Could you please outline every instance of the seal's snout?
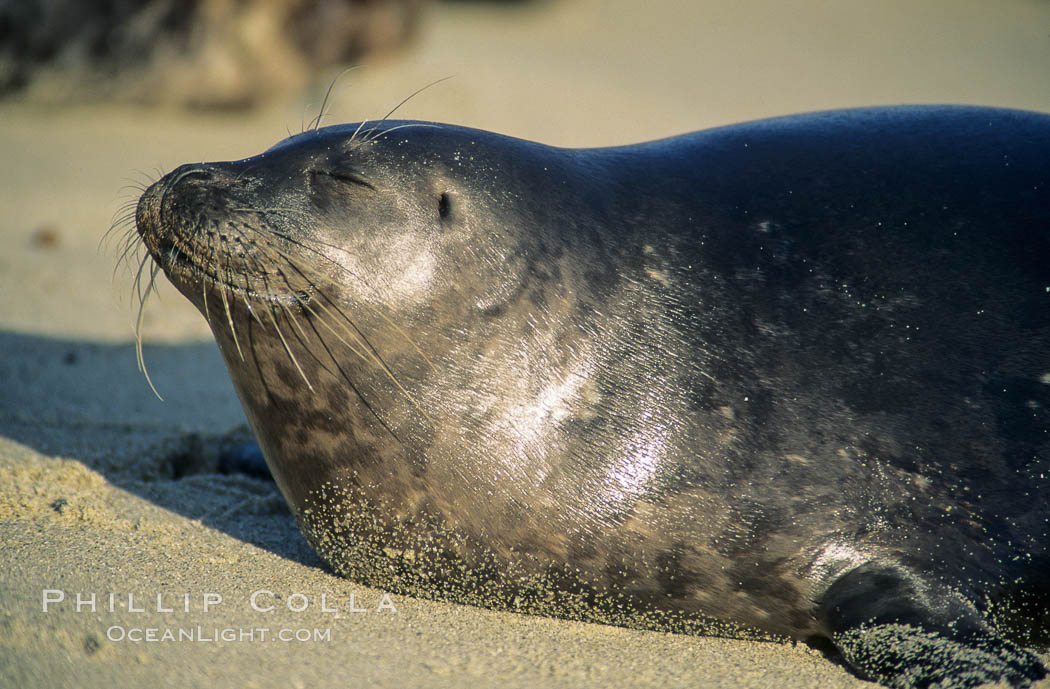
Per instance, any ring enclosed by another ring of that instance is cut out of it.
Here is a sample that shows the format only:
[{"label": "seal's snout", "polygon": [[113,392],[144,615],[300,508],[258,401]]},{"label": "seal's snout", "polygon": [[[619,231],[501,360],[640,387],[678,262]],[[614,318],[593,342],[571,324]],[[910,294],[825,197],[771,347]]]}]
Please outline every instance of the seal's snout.
[{"label": "seal's snout", "polygon": [[161,208],[165,195],[171,190],[177,188],[184,179],[191,177],[210,179],[212,174],[203,164],[187,164],[177,168],[149,186],[140,197],[136,210],[136,226],[141,237],[150,245],[149,237],[158,233],[161,229]]},{"label": "seal's snout", "polygon": [[[222,203],[216,203],[224,193],[223,177],[217,173],[215,164],[197,163],[183,165],[173,170],[147,188],[140,198],[136,208],[136,224],[139,234],[155,259],[163,265],[163,256],[176,244],[194,237],[201,229],[201,215],[207,204],[209,211],[217,211]],[[207,200],[212,202],[208,204],[201,203]]]},{"label": "seal's snout", "polygon": [[136,207],[135,221],[137,230],[140,236],[153,253],[149,238],[156,233],[159,217],[160,204],[163,194],[163,179],[149,186],[140,197]]},{"label": "seal's snout", "polygon": [[246,293],[249,297],[282,298],[310,287],[313,283],[299,271],[283,268],[293,260],[296,249],[281,240],[273,230],[274,211],[269,201],[261,202],[259,177],[246,175],[241,161],[187,164],[174,169],[144,191],[136,207],[137,231],[153,259],[176,287],[203,310],[207,292],[223,292],[215,298],[226,296],[232,291]]}]

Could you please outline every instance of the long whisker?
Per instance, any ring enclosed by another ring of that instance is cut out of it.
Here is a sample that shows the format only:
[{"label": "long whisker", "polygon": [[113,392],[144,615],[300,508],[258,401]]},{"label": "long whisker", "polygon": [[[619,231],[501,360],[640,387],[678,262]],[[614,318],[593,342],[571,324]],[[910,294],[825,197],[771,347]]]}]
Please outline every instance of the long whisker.
[{"label": "long whisker", "polygon": [[271,321],[278,336],[286,352],[310,391],[315,392],[313,387],[284,336],[278,323],[272,307],[268,311]]},{"label": "long whisker", "polygon": [[[420,88],[401,101],[381,118],[373,123],[365,133],[365,138],[358,142],[358,137],[362,132],[366,126],[373,122],[366,119],[361,121],[348,140],[348,147],[351,151],[355,148],[354,144],[362,145],[371,141],[384,132],[378,130],[379,126],[385,122],[403,106],[413,98],[422,92],[444,81],[451,79],[455,75],[450,75],[434,81]],[[373,135],[369,137],[369,132],[377,132]],[[386,132],[393,131],[394,127]]]},{"label": "long whisker", "polygon": [[371,131],[375,132],[371,134],[366,133],[363,139],[356,143],[355,148],[369,144],[381,137],[386,136],[395,131],[406,128],[441,128],[441,125],[434,123],[411,122],[381,130],[377,128]]},{"label": "long whisker", "polygon": [[367,120],[362,120],[351,136],[348,141],[348,148],[352,148],[359,134],[365,126],[369,121]]},{"label": "long whisker", "polygon": [[448,75],[448,76],[435,80],[420,88],[405,98],[387,113],[384,117],[379,120],[379,125],[388,119],[398,110],[417,95],[430,88],[438,84],[453,78],[456,75]]},{"label": "long whisker", "polygon": [[[143,276],[147,271],[147,266],[153,265],[151,257],[147,255],[142,258],[133,281],[133,286],[134,292],[141,307],[145,300],[147,291],[143,284]],[[152,278],[149,283],[152,284]]]},{"label": "long whisker", "polygon": [[[337,322],[344,321],[348,326],[342,326],[343,332],[365,345],[365,352],[370,360],[382,370],[390,380],[406,397],[426,420],[433,425],[433,421],[415,398],[404,386],[360,330],[346,314],[334,304],[332,305],[339,317],[334,319]],[[324,318],[320,318],[319,322],[327,328],[347,346],[360,355],[356,349],[352,348]],[[327,314],[331,317],[333,313],[319,299],[317,305]],[[329,300],[325,296],[323,300]]]},{"label": "long whisker", "polygon": [[233,320],[226,289],[220,286],[219,293],[223,306],[224,311],[231,334],[235,344],[235,347],[241,360],[245,360],[243,352],[240,345]]},{"label": "long whisker", "polygon": [[326,114],[326,110],[333,90],[335,85],[345,74],[358,68],[356,65],[345,69],[332,80],[328,87],[322,102],[317,116],[312,120],[309,128],[315,131],[319,129],[322,121]]},{"label": "long whisker", "polygon": [[[393,371],[378,353],[376,349],[343,310],[318,289],[319,298],[312,304],[300,303],[305,310],[314,315],[316,320],[343,344],[349,350],[363,360],[378,366],[427,421],[433,425],[433,421],[415,398],[404,386]],[[313,282],[289,255],[275,247],[268,247],[290,268],[312,286]],[[287,350],[287,344],[282,333],[278,333]],[[332,323],[339,324],[339,330],[333,327]],[[325,305],[326,300],[332,307]],[[298,364],[293,358],[293,363]]]},{"label": "long whisker", "polygon": [[[268,310],[271,322],[288,356],[311,392],[313,392],[314,388],[283,333],[276,317],[275,306],[271,303]],[[289,320],[299,332],[301,344],[306,341],[307,336],[301,325],[286,304],[280,302],[280,307],[284,310]],[[272,291],[271,285],[266,277],[267,271],[263,269],[262,261],[254,257],[251,260],[251,267],[259,273],[264,287],[268,291]],[[267,244],[263,245],[267,259],[274,263],[279,263],[273,258],[279,258],[279,252]],[[287,288],[293,290],[282,270],[277,269],[277,274],[281,276]],[[244,275],[246,293],[252,288],[246,271]],[[246,307],[254,313],[255,312],[244,296]]]},{"label": "long whisker", "polygon": [[[149,281],[144,293],[140,293],[140,302],[136,322],[135,332],[136,336],[136,358],[139,369],[144,375],[150,388],[159,400],[163,401],[163,397],[159,393],[152,381],[145,363],[142,341],[142,327],[144,320],[145,307],[148,296],[155,290],[155,279],[160,270],[159,266],[153,264]],[[151,260],[147,255],[140,267],[140,274],[144,265]]]},{"label": "long whisker", "polygon": [[[281,306],[290,320],[299,332],[300,336],[304,342],[308,337],[302,325],[294,315],[290,307],[282,301]],[[296,296],[296,303],[303,309],[303,300]],[[285,283],[291,290],[291,286],[286,277],[285,276]]]},{"label": "long whisker", "polygon": [[[339,362],[331,347],[314,323],[322,320],[318,314],[311,309],[307,301],[297,298],[297,302],[304,313],[310,314],[315,321],[304,321],[311,331],[317,343],[327,354],[335,366],[335,370],[339,374],[358,397],[361,403],[385,430],[400,444],[401,440],[397,433],[390,425],[377,411],[360,390],[354,382],[352,378]],[[315,360],[326,370],[331,371],[328,366],[315,355]],[[302,331],[304,338],[306,338],[306,331]]]},{"label": "long whisker", "polygon": [[323,309],[324,313],[319,312],[313,305],[308,305],[306,309],[348,349],[366,363],[374,363],[368,355],[363,343],[355,332],[348,330],[344,328],[343,332],[350,338],[356,341],[356,345],[352,344],[330,325],[325,317],[331,315],[327,308]]},{"label": "long whisker", "polygon": [[[127,232],[113,268],[111,279],[115,282],[117,273],[121,266],[129,267],[133,256],[137,262],[139,258],[138,253],[142,247],[136,240],[136,236],[133,225],[131,231]],[[122,219],[122,223],[129,222]]]},{"label": "long whisker", "polygon": [[[282,233],[275,233],[276,235],[305,250],[310,251],[333,265],[342,272],[358,280],[367,288],[375,291],[371,285],[348,269],[315,248],[307,245]],[[371,309],[400,335],[406,342],[410,344],[431,369],[436,369],[435,365],[409,335],[380,309],[374,305],[368,304]],[[300,276],[309,281],[309,277],[298,269],[288,256],[282,253],[282,258],[289,262],[290,266],[299,272]],[[346,252],[344,248],[322,242],[318,242],[324,246]]]},{"label": "long whisker", "polygon": [[[362,278],[314,247],[300,241],[286,233],[274,231],[274,235],[304,250],[312,253],[330,264],[343,273],[359,281],[363,286],[379,296],[374,287]],[[414,349],[430,368],[436,370],[436,366],[431,360],[408,334],[378,307],[372,304],[367,304],[381,319],[391,327]],[[293,219],[297,219],[301,212],[296,209],[285,208],[251,209],[246,208],[237,210],[259,213],[265,218],[266,213],[284,211]],[[300,270],[286,253],[276,250],[281,258],[308,283],[312,283],[310,276]],[[318,240],[320,245],[349,255],[349,251],[342,247]]]}]

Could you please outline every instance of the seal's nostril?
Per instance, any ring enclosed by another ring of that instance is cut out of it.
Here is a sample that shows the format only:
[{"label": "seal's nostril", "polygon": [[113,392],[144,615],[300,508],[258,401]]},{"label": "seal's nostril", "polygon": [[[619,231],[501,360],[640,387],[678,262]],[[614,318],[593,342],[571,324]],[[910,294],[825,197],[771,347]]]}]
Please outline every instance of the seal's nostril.
[{"label": "seal's nostril", "polygon": [[195,177],[203,181],[208,181],[212,179],[214,175],[210,169],[200,164],[189,164],[181,166],[168,175],[171,177],[170,186],[176,186],[188,177]]}]

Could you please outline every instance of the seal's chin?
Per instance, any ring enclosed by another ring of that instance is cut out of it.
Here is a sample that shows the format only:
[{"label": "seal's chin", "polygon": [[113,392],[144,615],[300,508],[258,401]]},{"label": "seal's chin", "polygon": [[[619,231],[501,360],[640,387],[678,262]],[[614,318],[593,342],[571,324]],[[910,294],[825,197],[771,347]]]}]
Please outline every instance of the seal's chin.
[{"label": "seal's chin", "polygon": [[300,289],[282,288],[237,266],[222,262],[217,268],[205,267],[198,262],[199,255],[181,250],[171,242],[161,242],[157,251],[150,250],[151,255],[177,289],[203,311],[207,308],[208,299],[233,299],[247,304],[293,306],[304,306],[309,304],[317,290],[316,286],[311,285]]}]

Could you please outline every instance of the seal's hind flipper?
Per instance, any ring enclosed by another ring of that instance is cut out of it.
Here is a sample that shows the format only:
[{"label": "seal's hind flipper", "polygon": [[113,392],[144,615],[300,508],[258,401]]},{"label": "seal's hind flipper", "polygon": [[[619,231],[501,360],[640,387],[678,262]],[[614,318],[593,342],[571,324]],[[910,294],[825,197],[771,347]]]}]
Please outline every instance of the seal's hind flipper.
[{"label": "seal's hind flipper", "polygon": [[864,677],[888,686],[904,689],[932,687],[968,689],[988,683],[1007,682],[1014,687],[1029,687],[1031,682],[1044,678],[1047,672],[1038,657],[1008,641],[990,634],[961,639],[947,637],[942,634],[911,625],[877,624],[863,626],[833,635],[832,640],[851,668]]},{"label": "seal's hind flipper", "polygon": [[932,686],[956,689],[967,689],[991,682],[1006,682],[1015,687],[1025,687],[1047,675],[1046,667],[1035,655],[996,634],[974,607],[957,594],[941,584],[924,580],[905,570],[880,564],[868,564],[853,570],[838,579],[822,597],[819,610],[833,643],[849,666],[861,676],[900,689],[926,688]]}]

